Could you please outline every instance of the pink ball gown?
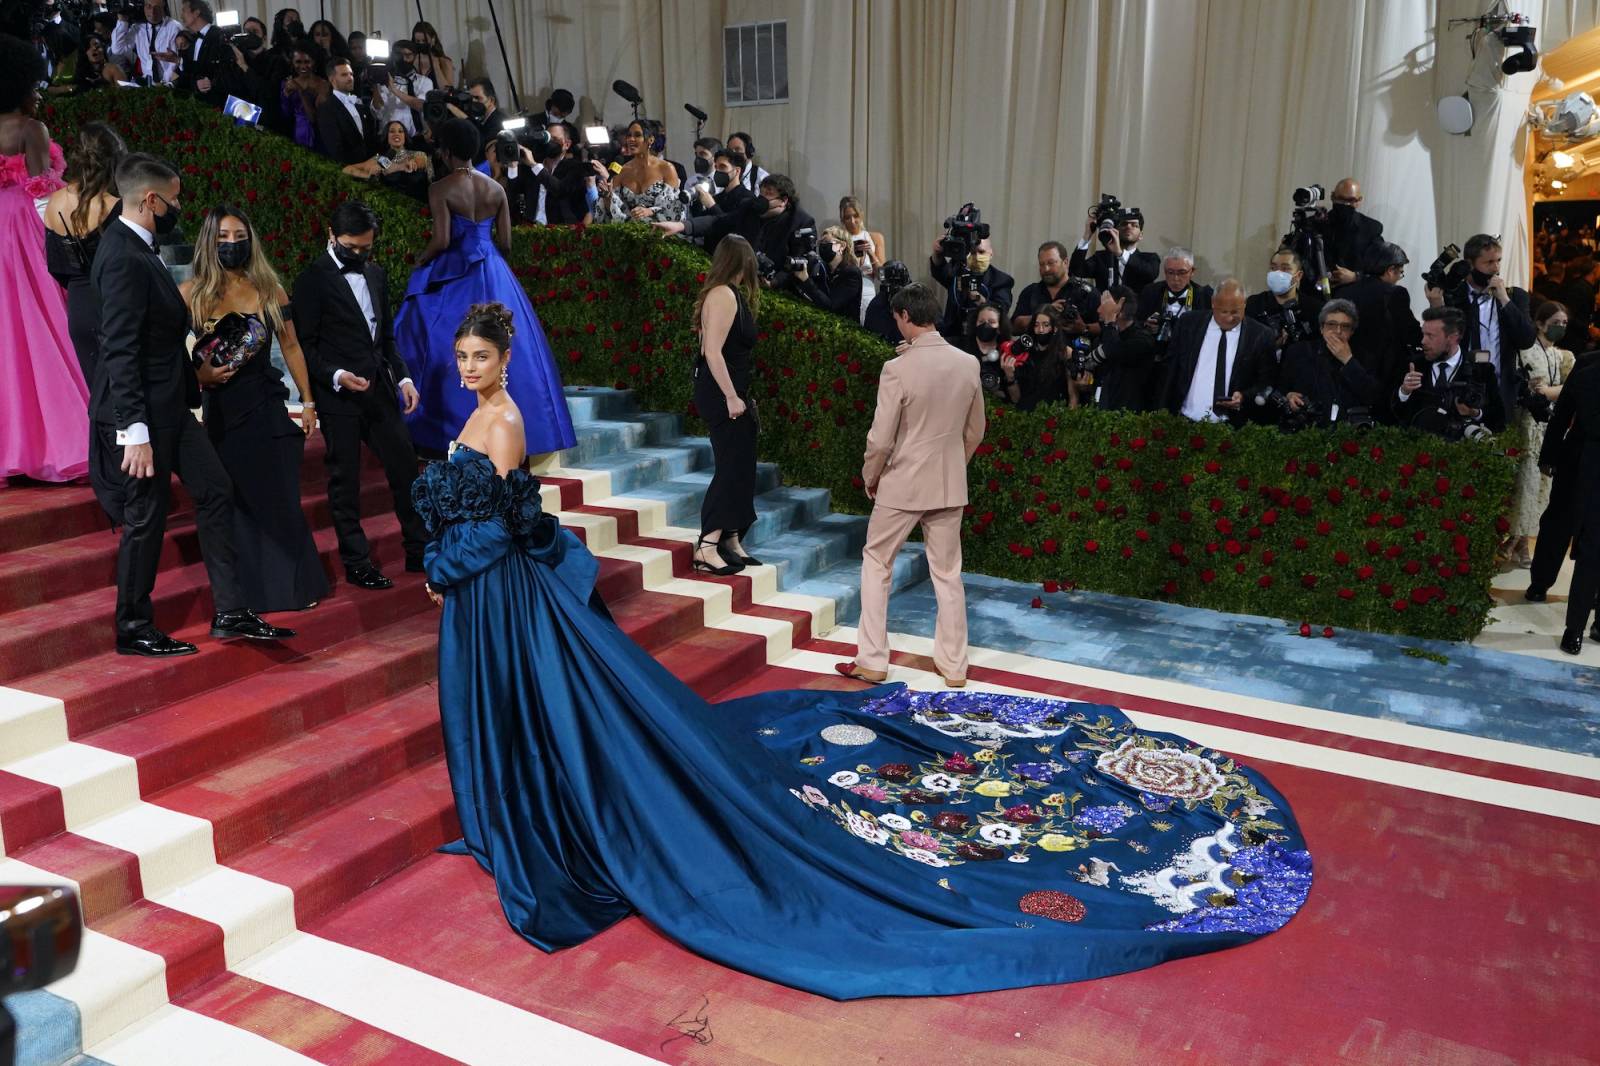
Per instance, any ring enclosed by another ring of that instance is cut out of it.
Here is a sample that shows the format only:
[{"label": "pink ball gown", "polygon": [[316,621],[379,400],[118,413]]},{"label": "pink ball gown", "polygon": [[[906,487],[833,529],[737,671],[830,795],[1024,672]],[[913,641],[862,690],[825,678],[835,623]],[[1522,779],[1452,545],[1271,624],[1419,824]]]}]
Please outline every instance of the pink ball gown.
[{"label": "pink ball gown", "polygon": [[46,269],[45,229],[34,201],[61,187],[64,162],[60,146],[51,143],[49,169],[35,177],[28,174],[25,155],[0,156],[0,260],[6,267],[0,274],[0,478],[21,475],[42,481],[63,482],[85,476],[88,466],[88,392],[69,336],[63,293]]}]

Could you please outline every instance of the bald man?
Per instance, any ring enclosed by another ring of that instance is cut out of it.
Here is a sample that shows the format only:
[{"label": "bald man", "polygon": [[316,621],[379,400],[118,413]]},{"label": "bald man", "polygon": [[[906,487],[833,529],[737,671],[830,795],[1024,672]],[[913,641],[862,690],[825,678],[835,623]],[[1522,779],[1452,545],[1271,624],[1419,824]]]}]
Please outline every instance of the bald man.
[{"label": "bald man", "polygon": [[1358,278],[1368,250],[1382,239],[1383,227],[1381,223],[1357,210],[1363,201],[1360,184],[1355,178],[1347,177],[1336,183],[1331,195],[1332,205],[1330,212],[1330,242],[1325,251],[1331,284],[1335,286],[1350,284]]},{"label": "bald man", "polygon": [[1246,290],[1236,278],[1225,278],[1214,288],[1209,311],[1189,311],[1175,322],[1168,350],[1168,374],[1165,386],[1165,407],[1194,421],[1228,421],[1236,425],[1244,422],[1254,407],[1248,398],[1263,387],[1272,384],[1276,373],[1275,334],[1261,323],[1245,316]]}]

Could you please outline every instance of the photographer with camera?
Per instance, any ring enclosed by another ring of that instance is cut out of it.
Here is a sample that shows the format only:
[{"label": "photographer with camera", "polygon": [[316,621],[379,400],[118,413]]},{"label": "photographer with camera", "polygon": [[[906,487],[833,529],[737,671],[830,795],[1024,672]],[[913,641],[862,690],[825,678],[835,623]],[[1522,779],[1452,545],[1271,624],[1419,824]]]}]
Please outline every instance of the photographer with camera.
[{"label": "photographer with camera", "polygon": [[1383,383],[1395,380],[1407,354],[1420,345],[1421,327],[1410,308],[1409,293],[1398,283],[1403,279],[1408,258],[1398,245],[1380,240],[1369,247],[1362,265],[1362,277],[1333,291],[1334,298],[1347,300],[1356,307],[1357,327],[1350,343],[1356,359],[1374,377]]},{"label": "photographer with camera", "polygon": [[1362,364],[1353,351],[1352,338],[1360,326],[1359,310],[1350,301],[1335,297],[1322,306],[1317,317],[1320,338],[1297,341],[1285,350],[1277,379],[1284,399],[1279,421],[1287,428],[1298,428],[1306,424],[1339,421],[1370,422],[1371,414],[1384,401],[1382,381]]},{"label": "photographer with camera", "polygon": [[1451,290],[1440,290],[1431,278],[1425,290],[1431,308],[1450,307],[1459,310],[1463,318],[1462,343],[1469,352],[1487,351],[1494,372],[1502,416],[1514,406],[1517,392],[1515,368],[1517,354],[1535,343],[1536,332],[1530,313],[1530,298],[1524,289],[1508,286],[1499,272],[1503,248],[1498,237],[1479,233],[1468,239],[1462,251],[1462,260],[1467,264],[1467,276]]},{"label": "photographer with camera", "polygon": [[1270,258],[1266,281],[1266,290],[1252,294],[1246,301],[1245,315],[1267,326],[1274,334],[1277,357],[1281,363],[1286,348],[1316,336],[1318,315],[1323,299],[1319,291],[1312,289],[1308,295],[1303,295],[1301,289],[1303,270],[1298,254],[1289,248],[1279,248]]},{"label": "photographer with camera", "polygon": [[1065,334],[1066,315],[1046,304],[1036,312],[1027,332],[1019,334],[1001,347],[1000,367],[1005,398],[1020,411],[1031,411],[1040,404],[1067,400],[1069,367]]},{"label": "photographer with camera", "polygon": [[1000,362],[1011,339],[1005,318],[998,307],[986,304],[971,312],[960,347],[969,352],[979,361],[981,386],[985,397],[1000,402],[1009,401]]},{"label": "photographer with camera", "polygon": [[955,216],[945,219],[945,234],[936,241],[929,262],[932,278],[947,289],[946,307],[938,328],[942,336],[951,339],[959,338],[967,312],[985,302],[997,305],[1004,311],[1011,307],[1014,279],[991,265],[993,254],[988,225],[981,220],[981,212],[968,202]]},{"label": "photographer with camera", "polygon": [[[725,147],[719,147],[712,152],[711,186],[698,185],[689,204],[690,216],[723,215],[736,214],[755,201],[756,196],[741,183],[746,161],[741,154]],[[708,240],[705,245],[708,251],[714,250],[715,240]]]},{"label": "photographer with camera", "polygon": [[1128,285],[1115,285],[1101,294],[1096,312],[1099,328],[1099,344],[1084,360],[1085,368],[1095,376],[1095,403],[1104,410],[1146,411],[1153,408],[1151,395],[1158,350],[1154,335],[1136,313],[1137,295]]},{"label": "photographer with camera", "polygon": [[1327,215],[1327,264],[1331,285],[1335,287],[1350,284],[1357,279],[1370,249],[1382,239],[1383,227],[1379,221],[1361,213],[1358,209],[1363,200],[1359,183],[1356,179],[1346,177],[1334,186],[1331,197],[1332,206]]},{"label": "photographer with camera", "polygon": [[181,27],[178,21],[169,16],[165,0],[145,0],[142,10],[129,1],[116,5],[117,22],[112,35],[110,53],[115,57],[123,57],[125,67],[141,85],[173,84],[178,76],[179,60],[173,42]]},{"label": "photographer with camera", "polygon": [[[495,87],[488,77],[478,77],[469,81],[467,87],[470,98],[479,106],[467,115],[480,132],[480,147],[478,156],[474,160],[475,164],[485,163],[489,147],[501,131],[505,117],[498,109]],[[481,108],[481,115],[476,112]]]},{"label": "photographer with camera", "polygon": [[1195,284],[1194,254],[1187,249],[1175,246],[1167,252],[1162,265],[1163,279],[1151,283],[1140,290],[1135,314],[1155,336],[1159,351],[1164,353],[1170,340],[1172,328],[1181,316],[1193,311],[1210,311],[1213,294],[1211,287]]},{"label": "photographer with camera", "polygon": [[1421,363],[1409,360],[1407,371],[1391,400],[1395,421],[1402,426],[1411,426],[1452,439],[1485,437],[1505,428],[1505,411],[1492,364],[1486,358],[1478,362],[1463,354],[1462,341],[1465,328],[1462,312],[1456,307],[1438,306],[1426,309],[1422,315]]},{"label": "photographer with camera", "polygon": [[549,141],[542,151],[534,153],[535,162],[529,169],[543,187],[544,222],[554,225],[568,225],[583,222],[589,211],[586,196],[586,179],[594,175],[589,163],[575,153],[577,130],[567,121],[558,121],[546,124]]},{"label": "photographer with camera", "polygon": [[897,345],[903,339],[894,320],[891,302],[893,295],[911,283],[910,269],[903,261],[891,260],[883,264],[878,273],[877,290],[863,312],[863,328],[892,345]]},{"label": "photographer with camera", "polygon": [[[1082,237],[1071,257],[1070,270],[1071,276],[1092,279],[1097,294],[1117,284],[1125,284],[1136,292],[1160,279],[1161,259],[1154,253],[1137,251],[1137,246],[1142,237],[1143,215],[1140,208],[1123,209],[1120,199],[1104,193],[1098,202],[1089,208]],[[1090,248],[1097,237],[1103,247],[1091,255]]]},{"label": "photographer with camera", "polygon": [[335,59],[328,61],[327,75],[332,95],[318,105],[316,119],[318,140],[322,153],[344,166],[360,163],[371,158],[380,148],[378,121],[368,102],[357,96],[353,70],[348,59]]},{"label": "photographer with camera", "polygon": [[800,206],[793,182],[783,174],[770,174],[759,184],[759,196],[731,213],[690,217],[680,221],[655,222],[656,227],[665,232],[718,240],[731,233],[737,233],[748,241],[756,252],[764,286],[776,288],[794,287],[794,277],[802,272],[812,281],[820,268],[820,259],[813,265],[809,258],[814,254],[817,229],[814,218]]},{"label": "photographer with camera", "polygon": [[408,137],[417,133],[416,116],[424,106],[426,95],[434,89],[431,78],[416,72],[414,65],[414,48],[408,41],[398,41],[394,46],[390,66],[368,65],[364,82],[373,88],[372,107],[385,129],[389,122],[399,122],[405,127]]},{"label": "photographer with camera", "polygon": [[1163,395],[1166,409],[1195,421],[1227,421],[1236,426],[1246,421],[1245,397],[1274,382],[1276,369],[1272,333],[1263,325],[1244,316],[1245,288],[1235,277],[1220,281],[1210,299],[1210,312],[1191,311],[1184,314],[1172,325]]},{"label": "photographer with camera", "polygon": [[797,275],[797,286],[803,295],[815,305],[839,315],[856,324],[861,322],[867,304],[863,300],[863,272],[848,236],[840,225],[825,228],[818,240],[816,255],[821,264],[823,275],[820,286],[815,279],[808,282],[805,275]]},{"label": "photographer with camera", "polygon": [[1084,325],[1083,319],[1094,320],[1094,295],[1086,279],[1074,279],[1069,276],[1066,249],[1059,241],[1050,240],[1040,245],[1038,251],[1039,280],[1024,287],[1016,302],[1011,319],[1012,330],[1019,333],[1028,331],[1032,316],[1041,306],[1052,305],[1071,316],[1078,315],[1077,332],[1096,332]]}]

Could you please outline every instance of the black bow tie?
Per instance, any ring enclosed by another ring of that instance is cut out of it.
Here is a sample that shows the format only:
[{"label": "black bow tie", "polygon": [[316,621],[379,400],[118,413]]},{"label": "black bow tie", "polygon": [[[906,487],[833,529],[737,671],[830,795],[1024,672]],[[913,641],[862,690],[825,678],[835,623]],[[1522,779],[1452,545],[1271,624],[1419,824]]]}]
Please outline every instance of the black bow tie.
[{"label": "black bow tie", "polygon": [[341,260],[336,260],[340,273],[348,275],[359,275],[364,276],[366,264],[364,261],[353,265],[348,264]]}]

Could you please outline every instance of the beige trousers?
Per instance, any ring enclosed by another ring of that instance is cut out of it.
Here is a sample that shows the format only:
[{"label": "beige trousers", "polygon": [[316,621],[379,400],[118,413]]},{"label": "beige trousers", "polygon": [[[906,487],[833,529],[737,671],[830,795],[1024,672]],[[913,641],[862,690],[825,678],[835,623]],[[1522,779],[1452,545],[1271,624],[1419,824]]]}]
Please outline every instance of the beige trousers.
[{"label": "beige trousers", "polygon": [[933,661],[941,674],[950,679],[965,679],[968,666],[967,627],[960,534],[964,508],[956,507],[925,511],[905,511],[877,504],[871,513],[862,558],[860,619],[858,625],[858,651],[855,661],[860,668],[876,673],[888,671],[890,659],[887,629],[887,612],[893,561],[914,526],[922,526],[927,560],[938,607]]}]

